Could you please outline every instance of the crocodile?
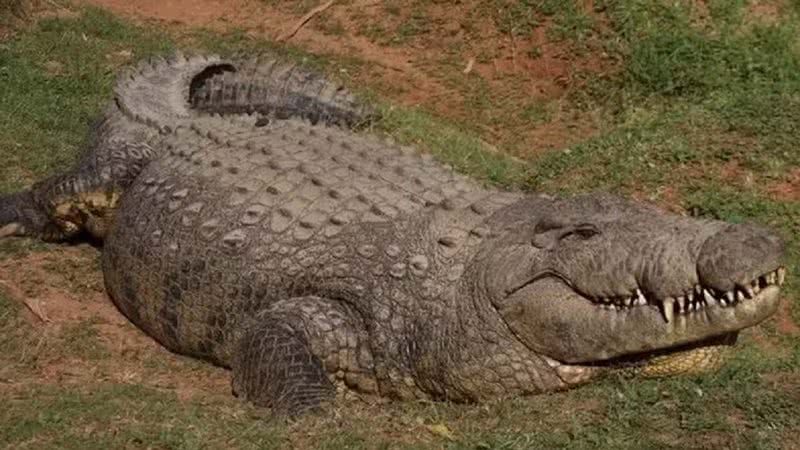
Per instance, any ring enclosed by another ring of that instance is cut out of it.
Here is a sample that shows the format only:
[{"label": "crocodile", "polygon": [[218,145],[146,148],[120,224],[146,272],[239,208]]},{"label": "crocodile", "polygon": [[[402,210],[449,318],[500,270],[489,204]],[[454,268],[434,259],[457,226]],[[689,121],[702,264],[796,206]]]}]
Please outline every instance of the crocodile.
[{"label": "crocodile", "polygon": [[784,241],[773,232],[753,224],[735,224],[668,213],[649,205],[598,192],[569,197],[495,189],[458,173],[423,152],[353,128],[378,116],[349,92],[313,75],[313,89],[262,65],[211,58],[180,56],[144,65],[121,77],[84,157],[72,171],[0,200],[0,229],[5,236],[21,235],[60,240],[84,232],[103,240],[102,267],[107,292],[122,314],[168,349],[231,369],[233,393],[250,402],[290,416],[317,409],[349,391],[392,398],[479,402],[570,388],[616,372],[642,377],[704,372],[719,367],[740,331],[770,317],[777,310],[784,277]]}]

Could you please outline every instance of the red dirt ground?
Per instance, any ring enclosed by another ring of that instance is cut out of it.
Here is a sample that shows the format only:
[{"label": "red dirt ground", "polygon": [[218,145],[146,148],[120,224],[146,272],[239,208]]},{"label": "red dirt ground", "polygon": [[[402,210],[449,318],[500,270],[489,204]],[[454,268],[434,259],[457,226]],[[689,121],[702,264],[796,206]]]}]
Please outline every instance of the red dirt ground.
[{"label": "red dirt ground", "polygon": [[[205,365],[196,371],[186,367],[187,360],[169,352],[132,325],[116,308],[105,293],[102,277],[96,265],[98,250],[86,245],[60,247],[44,252],[34,252],[22,257],[12,257],[0,261],[0,287],[13,299],[29,308],[25,316],[36,329],[39,340],[36,344],[50,350],[40,351],[42,358],[36,366],[38,382],[57,384],[80,384],[92,379],[108,379],[125,383],[134,383],[173,390],[181,398],[189,398],[201,392],[206,396],[210,393],[225,396],[229,391],[229,379],[226,371]],[[109,352],[109,359],[65,355],[60,349],[70,336],[88,329],[95,330],[102,346],[99,351]],[[166,365],[162,370],[144,367],[154,357]],[[182,366],[180,371],[169,370],[170,366]],[[187,369],[193,372],[191,377],[186,376]]]},{"label": "red dirt ground", "polygon": [[794,169],[785,176],[784,179],[767,187],[767,191],[774,195],[778,200],[800,202],[800,169]]}]

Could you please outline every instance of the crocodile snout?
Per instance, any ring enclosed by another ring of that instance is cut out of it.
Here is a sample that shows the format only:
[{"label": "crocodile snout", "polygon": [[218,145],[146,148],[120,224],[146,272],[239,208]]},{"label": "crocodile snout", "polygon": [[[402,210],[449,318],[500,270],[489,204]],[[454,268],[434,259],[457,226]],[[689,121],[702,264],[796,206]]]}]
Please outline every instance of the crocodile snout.
[{"label": "crocodile snout", "polygon": [[774,271],[782,266],[786,249],[785,243],[781,237],[764,228],[749,224],[734,224],[723,229],[706,240],[701,249],[697,263],[698,274],[702,285],[720,291],[729,291],[736,287],[740,287],[765,274]]}]

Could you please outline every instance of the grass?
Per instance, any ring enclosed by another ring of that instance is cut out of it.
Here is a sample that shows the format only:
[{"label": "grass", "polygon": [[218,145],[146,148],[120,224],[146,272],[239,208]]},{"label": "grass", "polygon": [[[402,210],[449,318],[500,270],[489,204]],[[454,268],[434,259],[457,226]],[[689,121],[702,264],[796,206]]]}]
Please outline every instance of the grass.
[{"label": "grass", "polygon": [[595,24],[589,12],[583,9],[578,2],[566,2],[555,0],[530,0],[516,1],[494,0],[484,0],[479,7],[493,16],[497,26],[497,30],[503,33],[523,37],[530,35],[539,25],[548,20],[553,22],[553,27],[549,29],[551,38],[555,40],[581,40],[593,30]]},{"label": "grass", "polygon": [[[597,185],[599,164],[616,164],[612,172],[620,176],[605,184],[633,187],[663,185],[672,174],[689,178],[693,175],[691,165],[712,169],[711,178],[722,176],[712,171],[732,162],[754,176],[753,184],[758,185],[779,179],[789,168],[800,166],[800,153],[792,150],[792,141],[797,133],[796,123],[800,115],[800,55],[797,44],[797,12],[791,12],[781,23],[741,25],[743,13],[731,7],[701,28],[692,25],[690,10],[678,2],[657,9],[642,2],[616,2],[609,12],[622,40],[614,47],[627,62],[621,74],[607,80],[596,80],[597,101],[611,112],[613,126],[609,132],[576,146],[565,153],[548,155],[536,164],[540,168],[531,181],[536,186],[557,180],[567,171],[572,172],[570,181],[577,177],[586,178],[586,184]],[[704,183],[707,179],[686,180],[677,186]],[[575,174],[574,166],[585,167],[586,173]]]},{"label": "grass", "polygon": [[[6,400],[0,410],[0,448],[437,448],[462,449],[571,448],[792,448],[800,425],[800,338],[783,333],[773,322],[745,334],[732,362],[719,373],[703,377],[651,380],[613,378],[573,391],[480,406],[421,403],[367,404],[349,401],[330,415],[289,424],[272,422],[223,391],[180,397],[175,387],[158,381],[178,376],[191,380],[219,376],[215,368],[153,350],[141,355],[120,355],[95,321],[80,321],[45,334],[23,317],[24,310],[0,291],[0,396]],[[470,121],[439,117],[420,109],[384,106],[386,119],[375,130],[431,152],[454,167],[496,186],[570,193],[598,188],[631,195],[676,209],[736,222],[754,220],[780,229],[789,240],[789,274],[800,269],[800,202],[776,199],[767,187],[785,180],[788,172],[799,170],[800,68],[798,2],[787,3],[780,18],[772,22],[753,21],[746,2],[710,1],[706,13],[685,2],[595,2],[608,20],[602,36],[605,50],[623,62],[618,71],[591,77],[565,101],[604,117],[600,133],[577,144],[533,157],[529,166],[489,151]],[[57,171],[77,158],[88,124],[107,100],[114,75],[121,65],[177,47],[205,48],[225,52],[276,47],[236,31],[224,35],[136,26],[95,9],[82,9],[76,18],[47,18],[0,45],[0,183],[0,193],[18,189]],[[588,13],[559,2],[490,2],[508,9],[505,27],[522,36],[536,21],[551,20],[569,32],[552,38],[580,41],[600,29]],[[275,50],[329,72],[342,68],[356,74],[368,70],[363,61],[330,55],[314,56],[293,47]],[[516,116],[496,115],[494,125],[501,128],[513,121],[547,123],[556,105],[529,100]],[[0,258],[7,259],[54,250],[53,246],[21,241],[0,243]],[[54,364],[75,364],[76,375],[65,383],[47,378],[45,369]],[[48,271],[67,271],[62,276],[80,296],[80,263],[59,267],[45,266]],[[420,12],[400,36],[407,41],[425,30],[428,22]],[[790,277],[784,297],[793,303],[793,319],[800,324],[797,281]],[[138,378],[127,379],[116,373],[119,364],[135,368]],[[472,103],[492,102],[491,93],[476,88]],[[386,2],[395,16],[414,17],[395,2]],[[431,430],[442,423],[452,431],[452,439]],[[373,97],[382,98],[381,87],[369,86]],[[90,255],[83,262],[91,267],[97,262]]]},{"label": "grass", "polygon": [[87,126],[97,113],[111,87],[113,75],[121,63],[114,63],[114,53],[133,50],[128,43],[135,41],[136,47],[131,57],[137,59],[168,50],[167,41],[158,33],[145,35],[131,26],[95,10],[86,10],[79,22],[52,18],[40,21],[35,32],[22,34],[9,43],[0,43],[0,82],[4,87],[0,92],[0,123],[0,159],[7,162],[0,171],[0,187],[4,190],[16,189],[55,171],[74,161],[85,138]]},{"label": "grass", "polygon": [[[68,391],[61,387],[45,386],[18,393],[12,402],[0,414],[0,421],[6,425],[0,432],[0,444],[16,448],[72,448],[95,449],[148,447],[181,449],[204,448],[232,448],[272,449],[285,448],[281,434],[271,428],[257,427],[253,420],[243,420],[232,411],[226,410],[230,406],[204,402],[183,402],[174,395],[165,395],[162,391],[135,385],[100,383],[89,392],[73,389]],[[225,430],[224,435],[217,430]]]}]

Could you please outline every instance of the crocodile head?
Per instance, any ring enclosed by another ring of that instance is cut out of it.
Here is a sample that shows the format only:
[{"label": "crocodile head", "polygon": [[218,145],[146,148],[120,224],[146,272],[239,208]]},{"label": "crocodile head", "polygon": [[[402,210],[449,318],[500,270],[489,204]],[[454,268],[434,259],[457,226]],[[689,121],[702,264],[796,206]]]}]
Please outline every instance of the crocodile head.
[{"label": "crocodile head", "polygon": [[576,380],[593,371],[579,368],[618,367],[651,367],[650,374],[702,371],[716,364],[708,349],[735,341],[737,331],[760,323],[778,308],[778,293],[786,272],[782,265],[784,244],[779,237],[762,228],[747,224],[736,224],[679,216],[605,194],[593,194],[579,197],[555,200],[534,196],[509,207],[493,220],[500,231],[482,257],[480,283],[510,329],[524,344],[556,365],[576,369],[570,372]]}]

